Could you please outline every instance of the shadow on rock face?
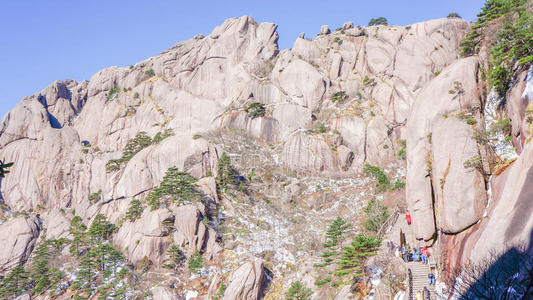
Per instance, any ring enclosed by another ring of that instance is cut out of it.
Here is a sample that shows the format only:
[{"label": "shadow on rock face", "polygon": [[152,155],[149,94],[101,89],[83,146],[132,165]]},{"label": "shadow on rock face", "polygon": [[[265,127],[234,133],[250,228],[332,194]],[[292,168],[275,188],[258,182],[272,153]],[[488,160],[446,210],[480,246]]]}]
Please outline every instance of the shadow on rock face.
[{"label": "shadow on rock face", "polygon": [[529,243],[520,245],[513,247],[502,253],[494,252],[490,252],[487,257],[476,262],[455,273],[462,280],[455,280],[453,289],[458,295],[460,299],[533,299],[533,230],[530,236]]}]

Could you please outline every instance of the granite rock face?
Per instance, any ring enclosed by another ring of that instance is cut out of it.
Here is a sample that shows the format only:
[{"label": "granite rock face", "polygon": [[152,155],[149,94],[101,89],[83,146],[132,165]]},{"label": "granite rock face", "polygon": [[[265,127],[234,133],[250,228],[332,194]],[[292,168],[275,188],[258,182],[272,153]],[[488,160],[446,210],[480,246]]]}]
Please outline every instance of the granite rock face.
[{"label": "granite rock face", "polygon": [[40,232],[40,228],[38,222],[35,218],[16,217],[0,225],[0,240],[2,247],[0,247],[0,276],[3,276],[12,268],[22,264],[29,258]]},{"label": "granite rock face", "polygon": [[[529,219],[532,151],[528,138],[527,107],[531,99],[531,70],[523,72],[509,93],[507,113],[510,117],[513,140],[520,156],[507,170],[491,179],[474,168],[465,168],[465,162],[477,158],[486,159],[487,149],[476,140],[476,134],[484,125],[483,107],[484,99],[479,57],[458,58],[458,45],[470,28],[469,23],[458,18],[433,20],[406,26],[354,27],[350,21],[334,32],[325,25],[315,39],[297,38],[292,49],[278,50],[276,24],[256,22],[252,17],[245,16],[227,20],[206,36],[198,35],[130,67],[111,67],[94,74],[89,81],[56,81],[35,95],[24,98],[0,123],[0,159],[15,163],[7,177],[0,182],[2,216],[24,211],[40,215],[40,219],[13,217],[0,225],[0,237],[6,246],[0,250],[0,275],[28,260],[41,228],[46,228],[46,239],[69,237],[69,223],[74,214],[88,221],[100,212],[119,227],[111,242],[124,253],[128,263],[135,266],[147,258],[159,272],[170,245],[179,246],[187,256],[199,250],[211,267],[228,257],[237,261],[223,278],[228,285],[222,299],[259,299],[268,279],[263,262],[243,254],[287,259],[287,253],[268,253],[265,236],[284,232],[275,226],[285,223],[280,219],[242,223],[250,228],[261,227],[260,233],[251,233],[257,244],[247,250],[242,242],[221,243],[221,234],[212,219],[239,218],[238,205],[258,202],[243,191],[242,203],[229,203],[215,181],[223,149],[235,147],[238,159],[245,163],[246,155],[255,155],[252,145],[269,152],[268,161],[263,161],[281,191],[266,184],[261,192],[265,200],[280,199],[283,209],[302,201],[309,210],[320,210],[327,199],[313,198],[319,185],[313,182],[313,190],[298,181],[285,178],[289,174],[299,174],[335,180],[336,176],[356,180],[366,164],[387,168],[407,164],[406,172],[399,171],[399,179],[406,177],[407,204],[412,213],[416,239],[432,242],[436,234],[455,235],[449,239],[477,247],[488,248],[497,246],[490,237],[518,243],[527,239],[533,225]],[[174,204],[151,211],[146,208],[137,220],[124,220],[132,200],[145,202],[149,192],[161,183],[166,171],[173,166],[197,178],[203,199],[201,203]],[[107,163],[121,158],[128,142],[142,131],[151,138],[169,133],[168,137],[152,143],[113,169]],[[212,295],[223,280],[218,273],[210,286],[193,276],[183,279],[196,288],[192,295],[208,286]],[[175,290],[165,287],[153,288],[154,299],[180,299]],[[243,134],[249,144],[243,146],[235,140],[225,140],[224,132]],[[343,287],[334,299],[346,299],[351,292]],[[252,173],[237,175],[241,182],[251,181]],[[268,214],[257,208],[256,217]],[[405,162],[398,154],[407,153]],[[340,193],[341,187],[327,192]]]}]

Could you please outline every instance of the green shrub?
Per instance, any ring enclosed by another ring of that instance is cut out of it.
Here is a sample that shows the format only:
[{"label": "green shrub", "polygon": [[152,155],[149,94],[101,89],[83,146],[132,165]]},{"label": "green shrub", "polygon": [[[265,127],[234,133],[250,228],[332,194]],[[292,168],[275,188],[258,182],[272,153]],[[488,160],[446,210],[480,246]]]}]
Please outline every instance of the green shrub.
[{"label": "green shrub", "polygon": [[327,277],[327,278],[317,281],[315,281],[315,285],[317,286],[321,286],[330,282],[331,282],[331,277]]},{"label": "green shrub", "polygon": [[197,134],[196,134],[191,137],[195,140],[196,140],[202,137],[201,135]]},{"label": "green shrub", "polygon": [[197,250],[189,257],[188,264],[188,266],[190,271],[196,273],[203,267],[203,258],[201,253]]},{"label": "green shrub", "polygon": [[448,14],[447,18],[461,18],[461,16],[457,13],[452,13]]},{"label": "green shrub", "polygon": [[92,202],[96,202],[100,200],[101,200],[102,190],[100,190],[102,189],[98,190],[98,192],[93,193],[89,196],[89,200]]},{"label": "green shrub", "polygon": [[327,132],[327,127],[322,123],[321,123],[318,129],[320,133],[324,133]]},{"label": "green shrub", "polygon": [[226,284],[223,282],[222,282],[219,287],[215,296],[214,295],[214,300],[218,300],[222,297],[223,297],[225,292],[227,288]]},{"label": "green shrub", "polygon": [[373,18],[368,22],[368,26],[383,25],[388,25],[388,22],[386,18],[382,17],[377,17],[379,18]]},{"label": "green shrub", "polygon": [[376,181],[376,188],[377,188],[379,192],[383,192],[387,190],[390,186],[390,182],[387,176],[379,167],[368,164],[366,164],[363,170],[363,173],[367,176],[373,177]]},{"label": "green shrub", "polygon": [[398,158],[402,159],[400,160],[405,160],[406,158],[406,141],[404,140],[400,140],[399,142],[400,146],[400,150],[398,152]]},{"label": "green shrub", "polygon": [[469,125],[473,125],[477,124],[477,120],[469,118],[469,119],[466,120],[466,123]]},{"label": "green shrub", "polygon": [[399,181],[397,180],[394,184],[392,188],[391,189],[391,190],[395,190],[400,189],[405,187],[405,183],[401,181]]},{"label": "green shrub", "polygon": [[155,76],[155,73],[153,69],[149,69],[145,71],[145,74],[151,77]]},{"label": "green shrub", "polygon": [[335,37],[333,42],[338,44],[339,46],[342,45],[343,41],[341,38],[337,37]]},{"label": "green shrub", "polygon": [[365,76],[362,83],[365,86],[371,86],[375,85],[375,79],[371,78],[367,76]]},{"label": "green shrub", "polygon": [[115,88],[117,87],[110,89],[107,96],[107,100],[110,100],[113,96],[119,92],[119,88]]},{"label": "green shrub", "polygon": [[249,104],[247,108],[246,107],[246,112],[248,113],[251,118],[262,117],[264,116],[266,112],[265,107],[262,103],[256,102],[252,102],[254,103]]},{"label": "green shrub", "polygon": [[332,102],[340,102],[344,101],[347,97],[346,92],[344,91],[338,91],[333,95]]},{"label": "green shrub", "polygon": [[137,92],[135,92],[133,97],[134,99],[138,99],[139,97],[139,93]]},{"label": "green shrub", "polygon": [[302,282],[298,281],[291,283],[291,286],[288,291],[286,297],[287,300],[309,300],[312,294],[313,294],[312,290],[306,287],[305,286]]}]

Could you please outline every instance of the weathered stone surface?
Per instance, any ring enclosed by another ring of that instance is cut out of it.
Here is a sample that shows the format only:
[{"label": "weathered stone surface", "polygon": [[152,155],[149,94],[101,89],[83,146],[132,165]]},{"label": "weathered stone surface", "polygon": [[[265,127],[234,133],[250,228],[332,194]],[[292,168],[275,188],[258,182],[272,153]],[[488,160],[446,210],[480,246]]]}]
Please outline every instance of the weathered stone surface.
[{"label": "weathered stone surface", "polygon": [[[431,239],[435,231],[433,212],[432,187],[434,191],[440,190],[439,178],[433,177],[433,183],[428,173],[431,171],[433,159],[432,148],[439,153],[445,152],[456,145],[449,145],[441,140],[433,140],[432,133],[436,130],[445,130],[436,127],[440,119],[444,116],[456,114],[464,109],[471,109],[475,107],[480,107],[480,88],[478,84],[478,73],[479,63],[477,58],[472,57],[459,60],[443,71],[441,75],[433,80],[421,90],[407,120],[407,182],[406,186],[407,200],[413,216],[413,224],[417,237],[427,240]],[[483,203],[475,203],[471,201],[484,201],[484,197],[479,196],[469,198],[471,202],[465,203],[463,207],[479,207]],[[472,188],[478,189],[473,195],[480,195],[484,186],[475,183],[478,179],[471,179]],[[473,208],[474,212],[466,223],[472,223],[474,216],[478,216],[479,210]],[[453,93],[449,92],[456,86],[455,82],[460,82],[460,91]],[[466,136],[472,135],[469,130],[465,132],[455,134]],[[476,178],[480,178],[472,172],[464,175]],[[467,180],[464,178],[448,178],[445,180]],[[439,172],[445,173],[446,165],[443,172],[441,167]],[[461,195],[453,195],[460,199]],[[470,154],[471,150],[466,150]]]},{"label": "weathered stone surface", "polygon": [[32,251],[39,235],[40,227],[39,227],[37,218],[28,218],[20,216],[12,219],[4,223],[0,224],[0,243],[3,247],[0,247],[0,276],[4,276],[6,274],[13,268],[26,262]]},{"label": "weathered stone surface", "polygon": [[262,295],[263,286],[266,278],[264,272],[263,262],[257,258],[256,260],[245,263],[235,270],[230,277],[228,286],[222,299],[225,300],[246,300],[259,299]]},{"label": "weathered stone surface", "polygon": [[440,119],[435,122],[432,134],[432,171],[434,183],[434,194],[436,198],[437,225],[446,233],[458,233],[478,221],[482,216],[487,202],[484,179],[480,172],[472,168],[464,168],[464,162],[480,155],[472,127],[463,120],[455,117],[449,117],[444,119]]},{"label": "weathered stone surface", "polygon": [[321,171],[335,171],[340,170],[341,165],[335,153],[334,153],[326,142],[323,136],[319,135],[312,135],[301,132],[297,132],[291,136],[285,144],[282,151],[281,159],[289,168],[314,172]]},{"label": "weathered stone surface", "polygon": [[153,299],[156,300],[177,300],[179,299],[177,295],[175,294],[173,290],[167,287],[159,286],[156,287],[152,289]]}]

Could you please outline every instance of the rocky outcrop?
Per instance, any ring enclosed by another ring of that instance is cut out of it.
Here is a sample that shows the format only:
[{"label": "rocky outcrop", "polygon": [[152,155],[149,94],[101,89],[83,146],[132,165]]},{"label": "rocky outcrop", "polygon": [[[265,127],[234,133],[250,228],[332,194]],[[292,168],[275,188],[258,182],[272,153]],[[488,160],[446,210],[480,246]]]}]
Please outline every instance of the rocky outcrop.
[{"label": "rocky outcrop", "polygon": [[152,290],[153,298],[155,300],[177,300],[179,299],[172,289],[171,289],[167,287],[157,286]]},{"label": "rocky outcrop", "polygon": [[[466,118],[478,118],[481,96],[478,75],[479,62],[476,57],[459,60],[446,69],[419,92],[407,121],[407,193],[408,205],[412,209],[413,221],[417,237],[426,240],[432,239],[437,227],[445,232],[454,233],[459,232],[481,219],[486,202],[484,178],[475,170],[465,170],[463,163],[480,152],[474,139],[472,126],[466,125]],[[434,208],[436,212],[437,225],[434,222]],[[456,219],[459,214],[460,220]]]},{"label": "rocky outcrop", "polygon": [[257,258],[256,260],[248,262],[242,265],[233,272],[229,279],[229,283],[222,299],[225,300],[243,300],[260,299],[266,278],[264,272],[263,262]]},{"label": "rocky outcrop", "polygon": [[37,219],[20,216],[12,219],[4,223],[0,224],[0,243],[3,247],[0,247],[0,276],[4,276],[6,274],[13,268],[26,262],[29,257],[39,235],[40,227]]}]

